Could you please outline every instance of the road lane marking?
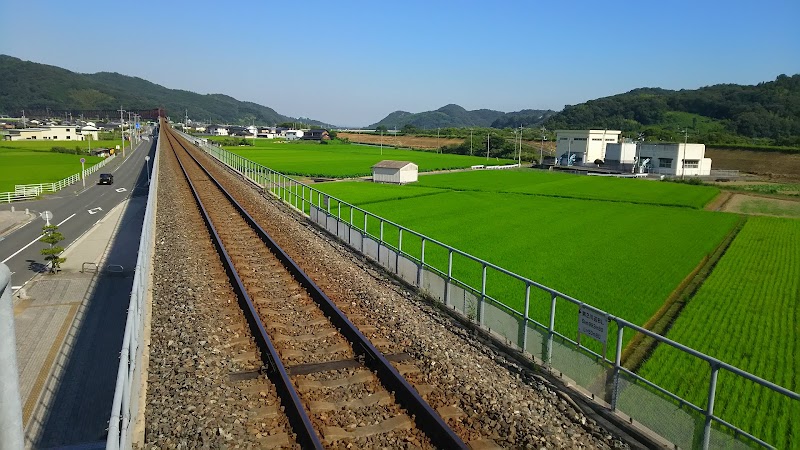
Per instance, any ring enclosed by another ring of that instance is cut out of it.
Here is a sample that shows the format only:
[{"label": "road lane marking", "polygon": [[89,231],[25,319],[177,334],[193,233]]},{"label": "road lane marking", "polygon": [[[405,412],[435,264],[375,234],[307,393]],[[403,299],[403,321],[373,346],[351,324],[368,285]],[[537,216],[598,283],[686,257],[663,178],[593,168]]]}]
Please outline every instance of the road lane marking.
[{"label": "road lane marking", "polygon": [[97,207],[87,210],[87,212],[92,215],[93,215],[103,210],[102,209],[101,207]]},{"label": "road lane marking", "polygon": [[[0,262],[0,263],[4,264],[12,258],[20,253],[35,243],[38,242],[44,233],[41,234],[41,235],[23,247],[13,254],[8,257],[4,260]],[[77,214],[72,214],[72,215],[68,217],[58,224],[55,226],[60,226],[67,221],[76,215]]]},{"label": "road lane marking", "polygon": [[118,188],[117,187],[116,192],[124,192],[127,190],[124,188]]}]

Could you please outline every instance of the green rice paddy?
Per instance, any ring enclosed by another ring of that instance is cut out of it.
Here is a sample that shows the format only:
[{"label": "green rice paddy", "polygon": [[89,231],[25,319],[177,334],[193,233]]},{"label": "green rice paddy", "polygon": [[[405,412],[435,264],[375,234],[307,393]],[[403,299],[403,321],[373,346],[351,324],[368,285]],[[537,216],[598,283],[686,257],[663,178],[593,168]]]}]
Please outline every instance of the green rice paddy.
[{"label": "green rice paddy", "polygon": [[[54,182],[68,177],[81,171],[80,158],[86,158],[85,167],[90,167],[104,159],[100,157],[76,155],[51,152],[51,147],[58,146],[73,148],[77,145],[88,150],[88,143],[84,141],[0,141],[0,192],[14,191],[15,185],[20,184],[33,184]],[[116,145],[117,141],[91,141],[92,148],[109,147]]]}]

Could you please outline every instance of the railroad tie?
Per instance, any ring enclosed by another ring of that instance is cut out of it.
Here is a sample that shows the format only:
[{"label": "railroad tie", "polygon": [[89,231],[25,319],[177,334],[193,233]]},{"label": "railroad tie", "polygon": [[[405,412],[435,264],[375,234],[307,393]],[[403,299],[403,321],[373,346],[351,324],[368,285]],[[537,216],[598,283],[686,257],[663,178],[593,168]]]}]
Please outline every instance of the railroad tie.
[{"label": "railroad tie", "polygon": [[297,389],[303,391],[309,391],[324,388],[334,388],[370,382],[375,380],[374,374],[368,371],[362,371],[350,377],[330,380],[319,381],[315,380],[301,379],[297,381]]},{"label": "railroad tie", "polygon": [[359,399],[355,399],[347,401],[334,402],[320,401],[312,401],[307,404],[312,413],[319,413],[345,409],[353,409],[376,405],[385,405],[393,403],[392,397],[386,392],[379,392]]},{"label": "railroad tie", "polygon": [[437,412],[442,419],[447,420],[454,418],[459,418],[464,416],[465,414],[459,407],[455,406],[444,406],[437,408]]},{"label": "railroad tie", "polygon": [[333,329],[326,329],[318,332],[295,336],[286,335],[278,333],[275,334],[272,340],[275,342],[285,342],[292,341],[303,342],[307,342],[325,338],[338,334],[337,330]]},{"label": "railroad tie", "polygon": [[259,447],[269,449],[274,448],[281,448],[290,447],[292,444],[287,433],[285,432],[281,432],[276,434],[270,435],[262,435],[259,439]]},{"label": "railroad tie", "polygon": [[237,348],[251,343],[251,339],[249,337],[243,336],[244,337],[239,337],[231,340],[223,345],[223,348]]},{"label": "railroad tie", "polygon": [[417,390],[417,391],[421,397],[425,397],[435,390],[434,386],[427,384],[416,384],[412,386]]},{"label": "railroad tie", "polygon": [[349,431],[343,428],[330,426],[324,426],[322,432],[324,441],[329,444],[341,440],[349,440],[366,437],[398,430],[408,430],[414,428],[414,423],[407,415],[399,415],[381,422],[375,425],[358,427]]},{"label": "railroad tie", "polygon": [[397,369],[400,374],[404,376],[410,374],[417,373],[419,372],[419,368],[412,364],[396,364],[395,367]]},{"label": "railroad tie", "polygon": [[504,448],[500,446],[491,439],[485,438],[487,439],[479,439],[468,442],[468,447],[472,450],[500,450]]},{"label": "railroad tie", "polygon": [[278,417],[280,410],[280,405],[269,405],[265,406],[259,407],[249,411],[249,415],[258,419],[270,419]]},{"label": "railroad tie", "polygon": [[345,352],[351,350],[350,344],[345,343],[338,343],[340,344],[335,344],[326,348],[318,349],[312,352],[293,349],[281,350],[280,353],[283,358],[300,358],[310,353],[317,356]]}]

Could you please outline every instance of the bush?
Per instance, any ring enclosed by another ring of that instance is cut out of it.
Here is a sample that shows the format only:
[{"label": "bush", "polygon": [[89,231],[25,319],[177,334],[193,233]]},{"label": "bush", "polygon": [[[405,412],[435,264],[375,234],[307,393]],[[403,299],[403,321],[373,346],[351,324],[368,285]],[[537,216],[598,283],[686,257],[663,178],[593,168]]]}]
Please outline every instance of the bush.
[{"label": "bush", "polygon": [[86,154],[87,152],[86,150],[82,149],[78,146],[77,145],[74,149],[70,149],[65,147],[57,146],[53,146],[50,151],[52,152],[77,155]]}]

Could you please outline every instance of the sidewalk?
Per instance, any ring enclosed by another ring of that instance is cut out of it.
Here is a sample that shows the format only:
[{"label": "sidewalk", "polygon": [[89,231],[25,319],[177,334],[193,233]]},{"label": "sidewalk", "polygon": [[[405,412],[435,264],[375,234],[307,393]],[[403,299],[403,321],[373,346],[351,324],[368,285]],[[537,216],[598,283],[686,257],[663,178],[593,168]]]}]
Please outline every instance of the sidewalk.
[{"label": "sidewalk", "polygon": [[20,227],[35,219],[37,217],[32,213],[28,213],[25,208],[19,209],[12,206],[15,211],[5,210],[0,211],[0,238],[10,233]]},{"label": "sidewalk", "polygon": [[[112,397],[126,308],[128,298],[135,264],[146,197],[133,197],[121,203],[64,251],[65,261],[59,274],[39,274],[14,295],[14,311],[20,391],[27,446],[39,448],[57,445],[96,442],[104,439],[102,416],[107,424],[111,404],[104,405],[108,395],[105,378],[110,378]],[[14,219],[21,221],[22,216],[0,217],[0,230]],[[74,419],[66,430],[60,425],[65,411]],[[93,422],[75,424],[76,420]],[[76,359],[81,361],[76,370]],[[102,341],[93,344],[94,338]]]}]

